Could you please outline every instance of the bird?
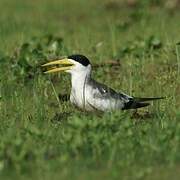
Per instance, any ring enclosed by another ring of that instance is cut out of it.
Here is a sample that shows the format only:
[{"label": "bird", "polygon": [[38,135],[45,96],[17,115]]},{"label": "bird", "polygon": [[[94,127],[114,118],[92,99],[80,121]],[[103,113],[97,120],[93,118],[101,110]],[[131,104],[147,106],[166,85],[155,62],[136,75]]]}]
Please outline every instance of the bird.
[{"label": "bird", "polygon": [[[143,98],[135,97],[128,95],[123,92],[119,91],[118,92],[113,89],[102,83],[98,82],[92,78],[91,74],[92,70],[92,66],[89,60],[86,56],[79,54],[74,54],[64,58],[56,60],[44,64],[41,66],[48,68],[44,73],[66,72],[71,74],[71,85],[70,102],[77,107],[82,110],[89,111],[100,111],[102,112],[118,110],[137,109],[150,105],[149,101],[162,99],[165,97],[153,97]],[[61,68],[60,65],[64,65]]]}]

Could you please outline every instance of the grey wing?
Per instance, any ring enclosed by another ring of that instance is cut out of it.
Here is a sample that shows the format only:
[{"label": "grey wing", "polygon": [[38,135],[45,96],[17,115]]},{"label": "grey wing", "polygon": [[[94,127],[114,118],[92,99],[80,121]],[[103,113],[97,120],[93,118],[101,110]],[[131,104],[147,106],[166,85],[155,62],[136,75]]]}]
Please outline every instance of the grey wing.
[{"label": "grey wing", "polygon": [[94,108],[100,109],[104,111],[105,110],[122,109],[124,108],[125,104],[132,100],[132,97],[127,95],[123,93],[119,93],[105,85],[100,83],[93,80],[90,83],[90,84],[92,88],[92,92],[93,96],[91,102],[91,106],[92,104],[96,107]]}]

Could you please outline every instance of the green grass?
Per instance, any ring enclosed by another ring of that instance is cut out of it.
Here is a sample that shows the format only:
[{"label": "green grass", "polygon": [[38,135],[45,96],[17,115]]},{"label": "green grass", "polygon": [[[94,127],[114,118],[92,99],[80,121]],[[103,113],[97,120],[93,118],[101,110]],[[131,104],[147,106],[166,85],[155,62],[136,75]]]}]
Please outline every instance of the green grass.
[{"label": "green grass", "polygon": [[[1,12],[0,21],[0,138],[0,179],[6,179],[119,179],[180,179],[180,173],[180,77],[180,45],[176,44],[180,41],[180,16],[179,9],[167,9],[162,5],[141,2],[134,7],[130,7],[123,1],[105,1],[95,0],[87,1],[83,0],[73,1],[46,0],[28,1],[20,0],[14,1],[0,0],[0,7]],[[88,56],[93,64],[105,63],[110,60],[119,61],[122,66],[96,68],[93,72],[93,77],[117,90],[122,90],[130,95],[146,97],[157,96],[166,96],[165,100],[155,102],[149,107],[139,110],[137,115],[133,115],[133,111],[128,111],[99,114],[81,112],[74,108],[69,101],[58,100],[56,95],[70,93],[70,76],[65,74],[44,75],[41,70],[40,65],[50,59],[74,53],[80,53]]]}]

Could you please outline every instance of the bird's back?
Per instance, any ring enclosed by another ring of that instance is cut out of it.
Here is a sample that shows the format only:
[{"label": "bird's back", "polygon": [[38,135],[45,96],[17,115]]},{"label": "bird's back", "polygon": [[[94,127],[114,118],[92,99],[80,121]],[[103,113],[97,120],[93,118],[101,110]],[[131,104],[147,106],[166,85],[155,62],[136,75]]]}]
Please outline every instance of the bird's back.
[{"label": "bird's back", "polygon": [[109,111],[117,109],[123,109],[125,104],[129,102],[132,97],[129,96],[123,93],[118,93],[114,90],[103,84],[96,81],[92,79],[90,79],[89,82],[86,83],[86,98],[85,103],[86,101],[86,107],[88,107],[91,111],[92,109],[96,110],[105,111]]}]

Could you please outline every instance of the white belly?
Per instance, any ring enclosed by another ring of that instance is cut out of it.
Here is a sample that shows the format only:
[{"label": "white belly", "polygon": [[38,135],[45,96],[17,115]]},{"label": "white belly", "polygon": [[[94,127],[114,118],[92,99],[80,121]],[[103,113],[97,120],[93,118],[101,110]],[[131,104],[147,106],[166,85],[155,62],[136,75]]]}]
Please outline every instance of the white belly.
[{"label": "white belly", "polygon": [[72,89],[71,93],[70,98],[71,103],[77,107],[83,110],[90,111],[99,110],[97,109],[96,109],[92,106],[91,105],[89,102],[91,98],[90,96],[92,95],[88,93],[90,92],[86,90],[84,92],[81,90],[76,91]]},{"label": "white belly", "polygon": [[119,104],[117,104],[117,100],[113,99],[109,98],[111,99],[96,98],[94,97],[93,90],[91,86],[86,86],[88,87],[84,88],[84,93],[82,89],[77,90],[72,89],[71,93],[70,98],[71,103],[75,105],[77,107],[83,110],[90,111],[109,111],[117,109],[121,109],[120,108]]}]

